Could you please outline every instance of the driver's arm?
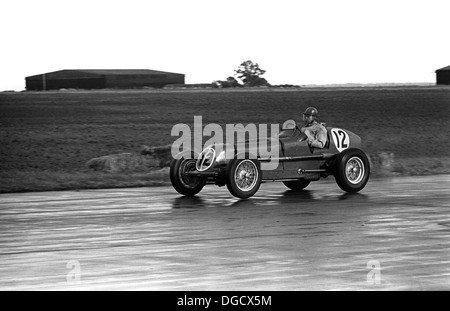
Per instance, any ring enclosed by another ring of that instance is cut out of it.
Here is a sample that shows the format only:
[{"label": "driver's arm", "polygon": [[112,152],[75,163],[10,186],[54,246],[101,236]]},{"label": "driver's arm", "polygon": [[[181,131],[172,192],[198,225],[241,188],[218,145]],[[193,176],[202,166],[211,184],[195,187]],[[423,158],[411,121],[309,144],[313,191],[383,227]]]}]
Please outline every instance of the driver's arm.
[{"label": "driver's arm", "polygon": [[309,143],[311,147],[320,148],[324,148],[326,144],[327,140],[327,135],[326,130],[320,129],[316,132],[315,138],[308,140],[308,144]]}]

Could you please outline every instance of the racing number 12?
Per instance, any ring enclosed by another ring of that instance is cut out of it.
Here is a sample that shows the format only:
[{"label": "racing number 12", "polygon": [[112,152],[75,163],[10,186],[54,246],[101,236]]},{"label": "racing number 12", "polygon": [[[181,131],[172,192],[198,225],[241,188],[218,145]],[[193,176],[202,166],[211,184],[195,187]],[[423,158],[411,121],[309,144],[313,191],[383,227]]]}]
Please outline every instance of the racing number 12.
[{"label": "racing number 12", "polygon": [[336,135],[336,140],[338,145],[337,148],[348,148],[348,146],[345,142],[346,137],[346,133],[344,131],[340,130],[336,131],[334,133],[335,137]]},{"label": "racing number 12", "polygon": [[334,129],[333,128],[332,133],[334,136],[334,140],[336,147],[340,153],[343,150],[348,148],[349,146],[349,138],[346,132],[340,129]]}]

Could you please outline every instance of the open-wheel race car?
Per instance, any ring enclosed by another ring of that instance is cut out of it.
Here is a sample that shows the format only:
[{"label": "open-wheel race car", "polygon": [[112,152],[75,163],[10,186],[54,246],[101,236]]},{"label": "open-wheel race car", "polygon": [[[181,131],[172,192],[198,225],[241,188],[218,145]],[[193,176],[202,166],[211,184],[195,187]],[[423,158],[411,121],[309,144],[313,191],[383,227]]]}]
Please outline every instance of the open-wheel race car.
[{"label": "open-wheel race car", "polygon": [[[226,186],[231,194],[239,198],[249,198],[257,192],[262,182],[281,181],[288,188],[294,190],[302,190],[312,182],[333,175],[337,184],[345,192],[357,192],[363,189],[368,181],[370,173],[370,166],[367,156],[361,149],[361,137],[347,130],[333,127],[327,127],[327,141],[324,148],[314,148],[309,146],[306,135],[302,133],[293,120],[289,120],[284,123],[278,136],[268,140],[277,140],[278,151],[279,156],[275,158],[262,155],[254,148],[250,148],[239,155],[237,146],[226,146],[226,144],[217,144],[206,147],[198,156],[191,151],[180,152],[172,161],[170,167],[170,176],[171,182],[176,191],[185,196],[193,196],[199,193],[206,184],[215,184],[219,186]],[[265,169],[263,164],[272,161],[276,161],[276,168]]]}]

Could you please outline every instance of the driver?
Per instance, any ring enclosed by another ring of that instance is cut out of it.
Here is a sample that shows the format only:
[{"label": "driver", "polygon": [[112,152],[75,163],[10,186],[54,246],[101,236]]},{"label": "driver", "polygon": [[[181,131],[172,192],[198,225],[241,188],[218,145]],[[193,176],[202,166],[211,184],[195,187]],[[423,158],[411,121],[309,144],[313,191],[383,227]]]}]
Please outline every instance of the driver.
[{"label": "driver", "polygon": [[313,107],[308,107],[303,114],[303,120],[305,125],[299,130],[307,136],[307,141],[310,147],[320,148],[324,148],[326,144],[327,140],[327,130],[322,124],[317,121],[318,115],[318,110]]}]

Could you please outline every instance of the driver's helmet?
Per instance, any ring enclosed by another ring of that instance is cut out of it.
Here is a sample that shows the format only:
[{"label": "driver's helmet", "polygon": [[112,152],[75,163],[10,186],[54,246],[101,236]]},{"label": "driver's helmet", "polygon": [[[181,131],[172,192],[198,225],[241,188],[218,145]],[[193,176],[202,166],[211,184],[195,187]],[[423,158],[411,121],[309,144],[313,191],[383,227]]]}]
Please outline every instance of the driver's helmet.
[{"label": "driver's helmet", "polygon": [[318,110],[314,107],[309,107],[304,111],[303,115],[310,116],[312,116],[316,118],[318,117]]}]

